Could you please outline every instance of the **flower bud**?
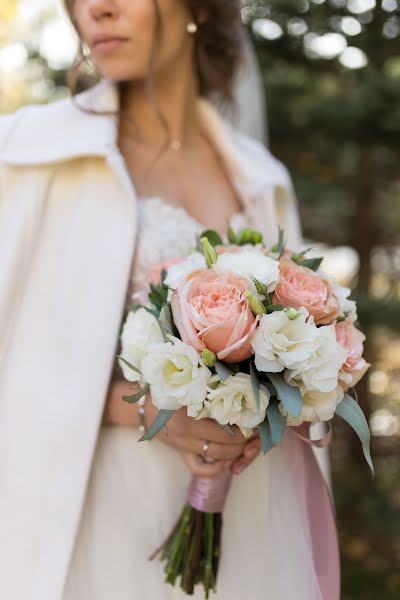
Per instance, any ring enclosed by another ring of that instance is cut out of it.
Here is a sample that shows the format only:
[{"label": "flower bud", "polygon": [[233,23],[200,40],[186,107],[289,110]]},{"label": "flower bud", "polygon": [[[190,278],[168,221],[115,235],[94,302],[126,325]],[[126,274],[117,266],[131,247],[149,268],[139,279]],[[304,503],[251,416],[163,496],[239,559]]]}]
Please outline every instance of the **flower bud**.
[{"label": "flower bud", "polygon": [[289,320],[294,320],[299,316],[299,312],[294,308],[289,308],[285,311]]},{"label": "flower bud", "polygon": [[208,349],[202,350],[201,357],[203,361],[206,366],[211,368],[215,366],[217,359],[217,357],[215,353]]},{"label": "flower bud", "polygon": [[211,268],[217,261],[217,254],[214,247],[212,246],[207,237],[202,237],[200,241],[201,242],[203,254],[206,261],[208,267]]},{"label": "flower bud", "polygon": [[249,301],[249,306],[251,310],[254,315],[261,315],[266,314],[266,310],[262,303],[258,300],[250,290],[246,290],[244,294]]}]

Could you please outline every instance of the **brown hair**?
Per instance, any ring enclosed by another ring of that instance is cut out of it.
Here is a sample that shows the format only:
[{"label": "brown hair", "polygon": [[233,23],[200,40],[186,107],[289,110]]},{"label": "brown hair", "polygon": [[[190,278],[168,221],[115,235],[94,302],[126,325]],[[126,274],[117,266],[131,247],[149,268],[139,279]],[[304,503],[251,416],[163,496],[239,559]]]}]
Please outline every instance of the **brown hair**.
[{"label": "brown hair", "polygon": [[[195,34],[195,62],[201,96],[212,97],[218,102],[230,108],[234,108],[234,100],[232,86],[236,73],[243,61],[243,31],[240,15],[240,0],[184,0],[197,24],[198,28]],[[156,19],[156,28],[151,53],[146,83],[147,93],[166,131],[167,139],[161,150],[168,146],[170,135],[168,123],[158,107],[154,92],[153,78],[154,68],[154,62],[162,29],[162,24],[158,0],[153,0]],[[88,61],[88,57],[84,53],[82,40],[73,13],[74,0],[64,0],[65,6],[71,21],[80,39],[78,52],[74,62],[68,72],[67,83],[74,102],[81,66]],[[196,17],[200,9],[205,9],[208,15],[207,21],[198,24]],[[98,112],[78,106],[82,109],[93,114],[102,114],[123,115],[123,111],[115,113]]]}]

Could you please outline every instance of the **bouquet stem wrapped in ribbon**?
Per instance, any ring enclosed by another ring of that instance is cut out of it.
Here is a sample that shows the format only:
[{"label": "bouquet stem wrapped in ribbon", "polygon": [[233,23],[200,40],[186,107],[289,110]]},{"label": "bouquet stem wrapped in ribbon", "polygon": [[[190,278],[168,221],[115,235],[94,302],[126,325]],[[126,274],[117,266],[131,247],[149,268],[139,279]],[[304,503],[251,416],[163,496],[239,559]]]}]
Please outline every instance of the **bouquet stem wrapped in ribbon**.
[{"label": "bouquet stem wrapped in ribbon", "polygon": [[232,474],[228,464],[216,478],[200,477],[196,476],[192,478],[188,492],[188,501],[173,530],[161,547],[151,556],[153,560],[159,553],[161,561],[166,561],[165,571],[166,575],[166,582],[175,585],[177,578],[181,578],[181,587],[189,595],[193,595],[195,584],[202,582],[205,592],[205,597],[208,598],[211,589],[215,590],[219,564],[222,528],[222,515],[225,502],[232,479]]},{"label": "bouquet stem wrapped in ribbon", "polygon": [[[357,319],[355,302],[349,299],[350,290],[343,287],[321,269],[322,258],[307,258],[308,251],[293,252],[285,248],[284,233],[280,229],[278,242],[272,248],[264,245],[261,233],[247,229],[236,234],[229,228],[226,244],[215,231],[205,231],[199,240],[198,248],[188,255],[160,268],[160,279],[149,286],[148,302],[145,306],[133,305],[124,324],[121,337],[122,351],[118,357],[126,379],[139,385],[140,392],[122,398],[133,404],[150,391],[152,403],[158,408],[157,417],[139,441],[150,440],[164,428],[176,410],[184,408],[190,418],[211,418],[233,436],[237,427],[247,439],[258,433],[265,454],[280,443],[288,426],[303,440],[303,431],[318,422],[330,422],[336,413],[351,425],[361,440],[365,457],[372,471],[369,428],[362,410],[348,392],[361,378],[370,366],[363,358],[364,335],[354,326]],[[216,589],[220,554],[223,509],[229,490],[232,474],[228,465],[216,479],[193,477],[184,509],[174,529],[152,558],[159,554],[165,564],[166,582],[173,585],[178,581],[189,596],[198,582],[203,585],[206,599]],[[317,471],[304,467],[304,476]]]}]

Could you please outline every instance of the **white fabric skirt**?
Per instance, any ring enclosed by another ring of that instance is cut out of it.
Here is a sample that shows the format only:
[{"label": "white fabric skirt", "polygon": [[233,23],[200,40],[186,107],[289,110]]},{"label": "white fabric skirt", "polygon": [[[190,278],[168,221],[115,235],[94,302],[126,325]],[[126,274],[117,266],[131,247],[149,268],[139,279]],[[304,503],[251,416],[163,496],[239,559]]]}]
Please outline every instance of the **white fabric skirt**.
[{"label": "white fabric skirt", "polygon": [[[103,426],[100,430],[77,537],[62,600],[183,600],[189,598],[178,589],[164,583],[163,566],[157,559],[149,562],[148,557],[170,532],[184,505],[190,475],[179,454],[158,440],[138,444],[138,431],[127,427]],[[296,441],[292,433],[287,431],[281,444],[264,457],[262,453],[244,473],[234,477],[225,507],[221,558],[217,593],[210,596],[213,600],[241,600],[245,597],[254,600],[322,600],[314,565],[307,521],[302,509],[301,495],[295,485]],[[193,598],[199,600],[205,597],[199,585]]]}]

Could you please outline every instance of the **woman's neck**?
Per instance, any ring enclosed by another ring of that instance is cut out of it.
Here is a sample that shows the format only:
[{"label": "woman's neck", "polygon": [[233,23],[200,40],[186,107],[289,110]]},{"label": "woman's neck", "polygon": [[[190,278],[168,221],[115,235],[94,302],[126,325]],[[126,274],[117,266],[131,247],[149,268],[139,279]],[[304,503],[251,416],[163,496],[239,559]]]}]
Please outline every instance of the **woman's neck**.
[{"label": "woman's neck", "polygon": [[189,145],[198,137],[198,124],[196,110],[196,100],[198,96],[198,82],[191,63],[189,65],[189,59],[181,59],[179,64],[164,69],[164,72],[158,72],[154,77],[153,89],[150,98],[145,80],[123,82],[121,89],[121,109],[131,116],[133,120],[121,118],[119,122],[119,136],[122,141],[138,139],[140,144],[153,148],[159,148],[165,140],[166,130],[159,113],[167,120],[171,139],[178,140],[184,145]]}]

